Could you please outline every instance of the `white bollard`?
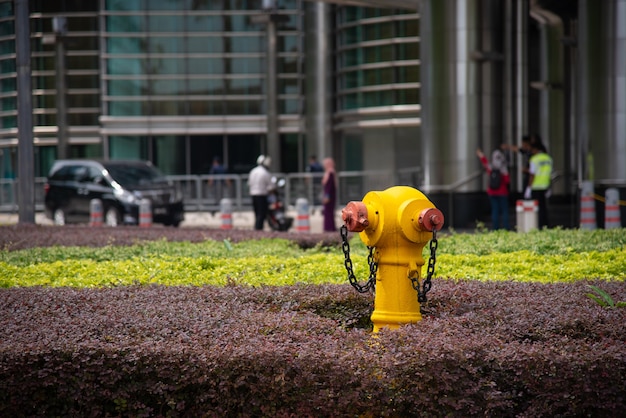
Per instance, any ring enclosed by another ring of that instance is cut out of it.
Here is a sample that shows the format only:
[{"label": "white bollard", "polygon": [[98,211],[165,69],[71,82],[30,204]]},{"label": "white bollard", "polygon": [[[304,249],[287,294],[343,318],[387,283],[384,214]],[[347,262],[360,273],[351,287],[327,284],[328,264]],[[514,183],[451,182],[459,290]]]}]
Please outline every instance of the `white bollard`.
[{"label": "white bollard", "polygon": [[537,229],[538,225],[538,200],[517,200],[516,202],[517,228],[518,232],[523,233],[528,232],[533,229]]},{"label": "white bollard", "polygon": [[142,199],[139,206],[139,227],[151,227],[153,219],[152,214],[151,201],[148,199]]},{"label": "white bollard", "polygon": [[90,202],[90,220],[89,225],[93,227],[99,227],[103,225],[103,205],[101,199],[91,199]]},{"label": "white bollard", "polygon": [[580,228],[582,229],[595,230],[597,226],[596,221],[596,217],[594,197],[594,186],[592,181],[586,181],[582,183],[580,203]]},{"label": "white bollard", "polygon": [[605,229],[621,228],[621,221],[619,203],[619,190],[615,188],[610,188],[605,191]]},{"label": "white bollard", "polygon": [[221,229],[228,230],[233,229],[232,214],[232,203],[231,199],[225,198],[220,200],[221,224]]},{"label": "white bollard", "polygon": [[298,198],[296,201],[297,218],[296,221],[296,231],[306,233],[310,232],[310,223],[309,204],[307,198]]}]

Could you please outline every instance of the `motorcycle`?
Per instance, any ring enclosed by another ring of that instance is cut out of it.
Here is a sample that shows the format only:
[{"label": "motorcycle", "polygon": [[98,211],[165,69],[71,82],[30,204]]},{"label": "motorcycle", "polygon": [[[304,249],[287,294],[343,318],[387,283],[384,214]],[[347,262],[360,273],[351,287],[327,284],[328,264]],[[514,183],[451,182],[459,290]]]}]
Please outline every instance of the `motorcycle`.
[{"label": "motorcycle", "polygon": [[268,224],[273,231],[288,231],[291,227],[293,223],[293,217],[286,216],[285,207],[282,196],[281,190],[284,189],[286,182],[284,178],[278,179],[275,177],[272,178],[272,187],[268,195],[268,213],[267,218]]}]

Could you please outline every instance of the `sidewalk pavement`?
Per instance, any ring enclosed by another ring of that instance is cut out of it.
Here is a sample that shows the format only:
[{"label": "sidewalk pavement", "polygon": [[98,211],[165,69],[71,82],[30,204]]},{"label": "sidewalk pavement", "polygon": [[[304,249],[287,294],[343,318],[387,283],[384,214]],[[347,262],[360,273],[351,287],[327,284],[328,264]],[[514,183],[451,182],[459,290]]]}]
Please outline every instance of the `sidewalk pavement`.
[{"label": "sidewalk pavement", "polygon": [[[185,219],[181,224],[180,228],[189,227],[221,228],[222,222],[222,217],[220,212],[185,212]],[[254,225],[254,215],[252,211],[236,211],[232,213],[232,221],[233,229],[252,230]],[[319,233],[323,232],[323,217],[320,209],[315,209],[310,213],[309,220],[309,228],[311,233]],[[19,217],[17,213],[0,213],[0,226],[5,225],[14,225],[18,223]],[[52,221],[46,217],[42,211],[35,214],[35,223],[39,225],[52,225]],[[287,216],[293,217],[294,221],[290,232],[296,232],[298,224],[297,212],[293,210],[288,210]],[[335,219],[337,230],[342,223],[341,216],[341,210],[335,211]],[[265,229],[269,231],[269,228],[266,223]]]}]

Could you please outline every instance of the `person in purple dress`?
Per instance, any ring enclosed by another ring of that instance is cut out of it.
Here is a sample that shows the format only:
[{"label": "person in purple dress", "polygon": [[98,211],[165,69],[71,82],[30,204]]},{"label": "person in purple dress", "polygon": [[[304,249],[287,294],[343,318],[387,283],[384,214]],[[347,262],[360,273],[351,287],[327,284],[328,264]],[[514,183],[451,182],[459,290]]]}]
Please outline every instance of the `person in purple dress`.
[{"label": "person in purple dress", "polygon": [[331,158],[326,158],[323,160],[324,174],[322,178],[323,194],[322,202],[323,206],[323,230],[326,232],[336,232],[335,217],[336,196],[337,188],[337,176],[335,170],[335,161]]}]

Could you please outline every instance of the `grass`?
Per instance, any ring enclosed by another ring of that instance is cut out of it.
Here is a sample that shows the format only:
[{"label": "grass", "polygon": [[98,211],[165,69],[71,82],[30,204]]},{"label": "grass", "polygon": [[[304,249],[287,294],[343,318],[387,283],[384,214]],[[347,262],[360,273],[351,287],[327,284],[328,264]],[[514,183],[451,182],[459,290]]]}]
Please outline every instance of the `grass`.
[{"label": "grass", "polygon": [[[292,285],[297,283],[318,284],[347,282],[343,254],[340,248],[318,247],[304,251],[291,241],[280,239],[266,239],[232,243],[228,241],[206,241],[201,243],[154,241],[140,243],[129,247],[107,246],[99,248],[83,247],[49,247],[15,251],[0,251],[0,287],[39,286],[102,287],[141,284],[188,285]],[[440,234],[435,277],[450,279],[503,280],[547,282],[570,282],[587,279],[594,279],[623,281],[626,277],[626,231],[622,229],[589,231],[553,229],[522,234],[508,231],[482,232],[471,234]],[[357,236],[351,239],[351,255],[357,278],[364,280],[368,276],[367,249]],[[428,260],[428,245],[422,255]]]}]

